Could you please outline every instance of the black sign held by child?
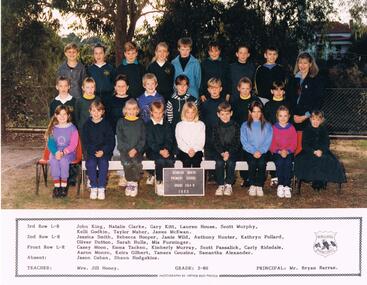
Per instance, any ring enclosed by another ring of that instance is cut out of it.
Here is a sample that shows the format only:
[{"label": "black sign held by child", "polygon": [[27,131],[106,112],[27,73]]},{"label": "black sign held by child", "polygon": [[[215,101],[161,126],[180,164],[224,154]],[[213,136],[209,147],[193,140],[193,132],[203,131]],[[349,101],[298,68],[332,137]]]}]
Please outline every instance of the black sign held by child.
[{"label": "black sign held by child", "polygon": [[204,169],[200,168],[165,168],[163,172],[164,196],[205,196],[204,187]]}]

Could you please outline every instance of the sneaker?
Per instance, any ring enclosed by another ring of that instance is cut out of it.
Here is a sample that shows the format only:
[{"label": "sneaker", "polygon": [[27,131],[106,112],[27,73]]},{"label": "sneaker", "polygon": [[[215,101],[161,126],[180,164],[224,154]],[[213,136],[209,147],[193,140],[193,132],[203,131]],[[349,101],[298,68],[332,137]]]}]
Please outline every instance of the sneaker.
[{"label": "sneaker", "polygon": [[105,198],[105,188],[98,188],[97,190],[98,194],[97,196],[98,200],[104,200]]},{"label": "sneaker", "polygon": [[280,198],[284,198],[284,194],[285,194],[284,190],[285,190],[283,185],[278,185],[277,190],[277,196]]},{"label": "sneaker", "polygon": [[157,181],[155,187],[156,185],[156,194],[159,196],[163,196],[164,194],[164,186],[162,182],[163,181]]},{"label": "sneaker", "polygon": [[96,188],[91,188],[90,193],[90,199],[94,200],[98,198],[97,197],[98,189]]},{"label": "sneaker", "polygon": [[289,186],[285,186],[284,189],[284,197],[287,198],[291,198],[291,188]]},{"label": "sneaker", "polygon": [[264,196],[263,189],[262,187],[258,186],[256,186],[256,195],[261,197]]},{"label": "sneaker", "polygon": [[257,192],[256,186],[252,185],[251,185],[248,191],[250,197],[251,196],[256,196],[256,192]]},{"label": "sneaker", "polygon": [[127,181],[127,182],[125,190],[125,196],[131,196],[132,184],[132,182]]},{"label": "sneaker", "polygon": [[146,183],[146,185],[153,185],[155,180],[155,177],[153,175],[149,175],[147,178]]},{"label": "sneaker", "polygon": [[131,197],[136,197],[138,193],[138,183],[136,182],[131,182],[132,184],[130,194]]},{"label": "sneaker", "polygon": [[87,188],[91,188],[91,186],[89,178],[87,178]]},{"label": "sneaker", "polygon": [[120,187],[126,187],[127,185],[127,181],[125,177],[120,177],[118,184]]},{"label": "sneaker", "polygon": [[217,189],[216,190],[215,195],[218,196],[223,196],[225,188],[224,185],[219,185]]},{"label": "sneaker", "polygon": [[224,195],[229,196],[233,195],[232,194],[232,185],[230,184],[226,184],[225,187],[224,191]]},{"label": "sneaker", "polygon": [[272,178],[271,177],[270,183],[270,187],[276,187],[278,184],[278,178],[276,177]]}]

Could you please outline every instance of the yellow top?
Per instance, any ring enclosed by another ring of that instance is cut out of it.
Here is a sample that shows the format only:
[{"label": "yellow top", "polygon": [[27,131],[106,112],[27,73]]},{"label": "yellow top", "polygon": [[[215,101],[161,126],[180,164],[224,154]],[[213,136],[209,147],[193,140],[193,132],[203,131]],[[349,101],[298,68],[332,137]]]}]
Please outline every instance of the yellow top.
[{"label": "yellow top", "polygon": [[243,100],[246,100],[250,98],[251,96],[251,94],[250,94],[246,97],[245,97],[241,95],[240,94],[240,98]]},{"label": "yellow top", "polygon": [[91,95],[83,94],[83,97],[88,100],[94,99],[95,97],[95,95],[93,94]]},{"label": "yellow top", "polygon": [[283,96],[282,98],[276,98],[274,95],[273,97],[273,101],[279,101],[277,102],[282,101],[284,100]]},{"label": "yellow top", "polygon": [[135,121],[140,117],[134,116],[125,116],[125,119],[129,121]]}]

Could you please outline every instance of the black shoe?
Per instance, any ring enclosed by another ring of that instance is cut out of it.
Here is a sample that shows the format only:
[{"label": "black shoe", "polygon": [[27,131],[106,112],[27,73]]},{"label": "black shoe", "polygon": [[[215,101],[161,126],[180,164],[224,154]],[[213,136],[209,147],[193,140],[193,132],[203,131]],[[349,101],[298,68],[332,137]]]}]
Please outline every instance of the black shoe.
[{"label": "black shoe", "polygon": [[60,187],[60,193],[59,197],[66,197],[68,192],[68,187]]},{"label": "black shoe", "polygon": [[52,197],[54,198],[58,198],[59,196],[59,194],[60,188],[55,186],[53,190]]},{"label": "black shoe", "polygon": [[248,180],[244,180],[242,181],[240,186],[243,188],[247,188],[251,186]]}]

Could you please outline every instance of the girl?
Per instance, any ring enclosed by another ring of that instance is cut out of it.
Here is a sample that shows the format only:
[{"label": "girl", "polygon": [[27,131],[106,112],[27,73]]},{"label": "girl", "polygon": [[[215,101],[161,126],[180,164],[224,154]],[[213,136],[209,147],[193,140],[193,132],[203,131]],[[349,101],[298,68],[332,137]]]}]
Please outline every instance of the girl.
[{"label": "girl", "polygon": [[124,117],[119,119],[116,130],[117,138],[117,147],[120,153],[120,158],[125,172],[125,176],[127,180],[127,184],[124,195],[134,197],[138,194],[138,182],[140,178],[140,173],[142,170],[142,156],[145,144],[146,135],[145,134],[145,126],[143,120],[138,117],[139,111],[138,105],[135,99],[129,99],[126,103],[123,110]]},{"label": "girl", "polygon": [[270,147],[276,167],[276,174],[278,178],[277,196],[280,198],[286,197],[287,198],[291,198],[291,187],[290,189],[291,181],[293,164],[294,152],[296,148],[297,144],[297,136],[296,131],[293,125],[289,123],[290,115],[289,109],[285,106],[282,105],[277,109],[276,114],[277,121],[273,126],[273,135],[272,142]]},{"label": "girl", "polygon": [[255,101],[250,104],[249,111],[248,120],[242,124],[240,132],[240,137],[243,148],[245,152],[245,157],[248,164],[249,172],[249,182],[250,186],[249,191],[249,196],[263,196],[263,185],[265,180],[266,160],[266,154],[269,149],[272,139],[272,126],[264,119],[262,103]]},{"label": "girl", "polygon": [[307,126],[310,115],[313,110],[320,109],[323,92],[322,83],[318,75],[319,69],[313,57],[307,52],[303,52],[298,55],[294,70],[295,77],[290,83],[290,100],[292,108],[293,118],[294,124],[297,131],[297,149],[295,153],[296,155],[301,151],[302,133],[303,129]]},{"label": "girl", "polygon": [[314,111],[311,115],[310,120],[311,124],[305,128],[302,140],[302,151],[295,159],[295,175],[300,180],[312,181],[312,187],[318,191],[322,188],[326,188],[326,182],[344,183],[346,182],[346,178],[344,170],[342,166],[335,156],[333,155],[329,149],[329,143],[330,145],[328,134],[326,127],[322,124],[324,120],[324,114],[320,111]]},{"label": "girl", "polygon": [[158,83],[157,92],[162,95],[166,103],[169,100],[173,92],[173,88],[172,83],[174,80],[174,73],[175,73],[173,65],[168,61],[167,61],[169,53],[169,48],[166,42],[161,42],[157,44],[155,51],[155,57],[153,58],[153,62],[149,65],[147,69],[147,73],[153,73],[157,77]]},{"label": "girl", "polygon": [[177,124],[175,131],[176,139],[179,150],[178,159],[182,161],[184,167],[200,167],[203,155],[203,150],[205,143],[205,126],[203,122],[199,120],[198,109],[194,102],[188,102],[184,104],[181,116],[182,121]]},{"label": "girl", "polygon": [[45,138],[47,141],[47,146],[50,151],[49,164],[50,162],[51,174],[54,182],[53,197],[55,198],[67,196],[67,182],[69,175],[69,166],[76,156],[76,150],[79,138],[77,129],[71,122],[71,112],[68,106],[61,105],[56,108],[54,115],[51,119],[45,134]]},{"label": "girl", "polygon": [[[95,199],[104,200],[105,198],[105,189],[107,182],[107,176],[109,163],[115,143],[114,135],[108,122],[103,117],[105,110],[104,105],[98,100],[96,100],[91,103],[89,110],[91,116],[83,126],[82,133],[82,139],[86,154],[85,158],[86,162],[87,173],[91,186],[90,199],[95,200]],[[97,166],[98,168],[98,178],[97,175]]]}]

